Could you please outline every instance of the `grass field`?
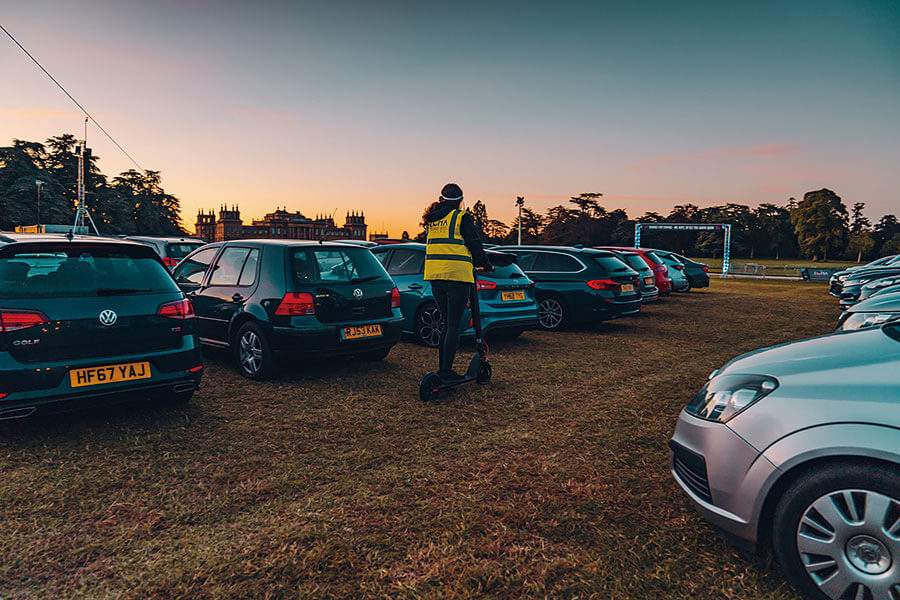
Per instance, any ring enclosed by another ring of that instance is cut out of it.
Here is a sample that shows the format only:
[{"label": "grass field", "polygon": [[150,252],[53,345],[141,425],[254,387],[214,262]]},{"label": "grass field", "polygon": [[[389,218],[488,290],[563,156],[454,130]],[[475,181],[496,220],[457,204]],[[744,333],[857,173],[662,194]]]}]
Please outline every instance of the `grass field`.
[{"label": "grass field", "polygon": [[275,382],[255,383],[241,378],[222,354],[207,355],[204,386],[187,408],[135,408],[0,424],[0,598],[499,598],[546,597],[624,599],[794,599],[776,567],[764,559],[740,555],[719,539],[695,513],[668,473],[666,446],[680,409],[713,369],[745,350],[832,331],[838,312],[822,284],[714,279],[710,288],[664,299],[632,318],[565,333],[530,332],[492,347],[494,382],[487,386],[468,386],[434,404],[422,404],[415,395],[419,376],[436,364],[436,352],[403,342],[380,364],[340,360],[298,363]]},{"label": "grass field", "polygon": [[[769,267],[783,268],[786,267],[807,267],[830,268],[841,268],[863,264],[868,261],[859,262],[841,260],[824,262],[822,261],[814,262],[809,260],[795,259],[782,259],[780,260],[772,259],[731,258],[731,262],[752,263]],[[711,274],[714,270],[717,274],[721,272],[722,262],[722,258],[694,258],[693,260],[709,265]]]}]

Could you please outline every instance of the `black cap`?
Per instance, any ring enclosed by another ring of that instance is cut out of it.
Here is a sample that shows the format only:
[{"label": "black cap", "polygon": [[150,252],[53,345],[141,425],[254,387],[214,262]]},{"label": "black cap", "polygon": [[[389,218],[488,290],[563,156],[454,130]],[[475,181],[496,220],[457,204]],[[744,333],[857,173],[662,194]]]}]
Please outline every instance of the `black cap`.
[{"label": "black cap", "polygon": [[448,183],[441,189],[441,199],[445,201],[460,201],[463,197],[463,193],[460,187],[454,183]]}]

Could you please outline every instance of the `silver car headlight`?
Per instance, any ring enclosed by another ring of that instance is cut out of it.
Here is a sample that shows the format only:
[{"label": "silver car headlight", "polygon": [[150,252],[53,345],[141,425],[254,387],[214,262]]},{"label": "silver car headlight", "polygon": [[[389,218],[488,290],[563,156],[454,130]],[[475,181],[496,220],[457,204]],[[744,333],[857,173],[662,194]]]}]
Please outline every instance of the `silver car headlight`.
[{"label": "silver car headlight", "polygon": [[890,286],[900,283],[900,277],[893,278],[889,278],[876,280],[872,282],[866,284],[862,287],[872,290],[875,289],[879,289]]},{"label": "silver car headlight", "polygon": [[851,275],[847,274],[845,275],[841,275],[837,277],[837,280],[841,282],[843,282]]},{"label": "silver car headlight", "polygon": [[852,313],[841,323],[840,330],[843,331],[853,330],[876,326],[886,323],[900,320],[900,313],[894,313],[860,312],[858,313]]},{"label": "silver car headlight", "polygon": [[715,376],[706,383],[685,408],[687,413],[702,419],[724,423],[776,389],[778,385],[778,380],[770,376],[746,374],[724,374]]}]

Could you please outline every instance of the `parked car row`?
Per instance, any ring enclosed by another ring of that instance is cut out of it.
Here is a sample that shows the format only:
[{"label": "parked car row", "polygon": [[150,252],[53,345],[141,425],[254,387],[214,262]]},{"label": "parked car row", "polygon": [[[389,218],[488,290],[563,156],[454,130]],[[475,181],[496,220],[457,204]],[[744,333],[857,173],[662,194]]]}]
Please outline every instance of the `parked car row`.
[{"label": "parked car row", "polygon": [[849,268],[834,274],[829,281],[829,293],[838,298],[843,311],[838,322],[838,330],[850,330],[878,325],[900,319],[900,255],[885,256],[868,264]]},{"label": "parked car row", "polygon": [[[238,240],[208,244],[192,238],[150,238],[122,239],[2,233],[0,247],[0,418],[23,416],[50,406],[111,402],[140,394],[183,403],[191,397],[201,378],[200,344],[229,349],[242,375],[258,380],[274,376],[284,362],[307,356],[351,355],[362,360],[382,360],[405,333],[428,346],[437,345],[443,323],[428,282],[424,280],[425,244],[412,243],[369,244],[288,240]],[[495,271],[478,274],[476,284],[486,336],[514,336],[536,327],[555,332],[571,324],[619,318],[639,312],[643,304],[673,290],[669,270],[682,272],[686,263],[667,252],[665,260],[649,249],[528,246],[503,246],[488,250]],[[693,280],[698,286],[709,285],[704,266],[699,265],[704,278]],[[465,335],[474,335],[469,314]],[[674,289],[688,289],[688,284],[676,284]],[[184,257],[172,268],[173,257]]]}]

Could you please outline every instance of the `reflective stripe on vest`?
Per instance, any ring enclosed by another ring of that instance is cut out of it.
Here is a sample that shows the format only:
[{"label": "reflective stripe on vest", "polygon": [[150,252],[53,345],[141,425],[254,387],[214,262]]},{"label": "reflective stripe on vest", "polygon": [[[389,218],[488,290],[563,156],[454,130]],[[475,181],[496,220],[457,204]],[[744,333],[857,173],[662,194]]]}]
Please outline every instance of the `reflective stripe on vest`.
[{"label": "reflective stripe on vest", "polygon": [[454,209],[443,218],[438,221],[428,224],[426,255],[424,275],[424,280],[447,280],[474,283],[473,268],[473,259],[461,235],[461,224],[464,211]]}]

